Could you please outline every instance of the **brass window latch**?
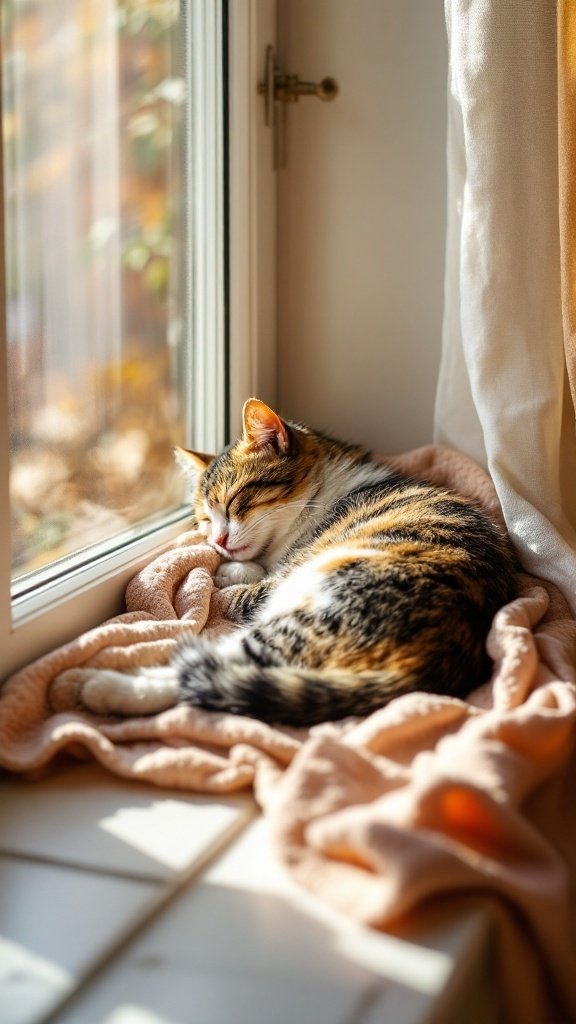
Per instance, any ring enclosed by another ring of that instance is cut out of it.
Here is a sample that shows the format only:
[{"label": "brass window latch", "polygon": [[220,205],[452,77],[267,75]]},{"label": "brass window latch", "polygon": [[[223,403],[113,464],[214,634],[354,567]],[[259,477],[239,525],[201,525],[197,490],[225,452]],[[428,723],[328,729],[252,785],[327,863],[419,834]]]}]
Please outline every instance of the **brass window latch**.
[{"label": "brass window latch", "polygon": [[264,96],[265,104],[265,125],[274,125],[274,103],[296,103],[301,96],[314,96],[323,101],[332,101],[338,95],[339,89],[337,82],[331,77],[326,77],[319,83],[310,82],[301,80],[298,75],[285,74],[277,66],[273,47],[269,45],[266,49],[265,76],[263,81],[258,84],[258,93]]}]

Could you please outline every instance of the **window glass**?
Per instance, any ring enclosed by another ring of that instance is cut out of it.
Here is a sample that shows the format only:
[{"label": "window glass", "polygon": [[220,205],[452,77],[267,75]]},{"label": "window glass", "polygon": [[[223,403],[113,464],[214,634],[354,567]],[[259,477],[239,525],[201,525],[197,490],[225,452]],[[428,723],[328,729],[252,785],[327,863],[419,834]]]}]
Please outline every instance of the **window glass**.
[{"label": "window glass", "polygon": [[186,443],[186,425],[189,421],[190,329],[186,295],[189,269],[186,198],[188,93],[184,29],[177,0],[2,0],[4,186],[11,475],[11,527],[13,579],[87,546],[153,523],[182,504],[182,484],[173,464],[171,445]]}]

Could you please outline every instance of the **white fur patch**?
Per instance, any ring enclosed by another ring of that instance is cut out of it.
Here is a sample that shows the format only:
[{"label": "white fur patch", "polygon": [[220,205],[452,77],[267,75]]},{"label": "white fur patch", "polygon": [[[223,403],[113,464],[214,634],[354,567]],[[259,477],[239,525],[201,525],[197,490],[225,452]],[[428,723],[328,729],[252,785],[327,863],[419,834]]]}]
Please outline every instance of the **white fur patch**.
[{"label": "white fur patch", "polygon": [[81,700],[88,710],[100,715],[118,714],[134,716],[156,714],[173,706],[178,702],[179,692],[179,682],[176,670],[169,665],[155,668],[141,668],[136,675],[110,670],[85,669],[80,672],[87,677],[81,691]]},{"label": "white fur patch", "polygon": [[360,558],[380,557],[380,550],[342,545],[318,555],[310,561],[294,569],[285,579],[281,580],[267,601],[258,617],[264,620],[288,613],[298,609],[321,611],[329,607],[330,596],[325,586],[326,576],[326,566],[339,560],[346,561]]},{"label": "white fur patch", "polygon": [[313,608],[318,611],[329,603],[328,594],[322,589],[323,575],[316,569],[314,561],[295,568],[287,577],[279,582],[258,616],[262,621],[289,613],[300,608]]},{"label": "white fur patch", "polygon": [[249,631],[246,627],[242,627],[227,635],[216,640],[214,645],[217,647],[219,654],[233,661],[236,657],[242,657],[242,637]]}]

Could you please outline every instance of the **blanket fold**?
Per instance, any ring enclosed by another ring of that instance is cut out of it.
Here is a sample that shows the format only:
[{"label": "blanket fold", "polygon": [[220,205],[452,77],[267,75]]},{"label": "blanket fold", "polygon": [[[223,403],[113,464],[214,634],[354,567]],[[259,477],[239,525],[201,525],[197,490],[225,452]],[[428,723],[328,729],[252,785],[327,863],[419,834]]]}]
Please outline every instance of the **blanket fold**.
[{"label": "blanket fold", "polygon": [[[344,913],[369,926],[393,930],[433,906],[484,906],[490,910],[497,933],[498,969],[506,1020],[516,1023],[576,1020],[575,922],[574,883],[576,876],[575,737],[576,719],[576,624],[560,592],[545,581],[524,577],[520,597],[497,613],[487,643],[494,665],[493,678],[467,700],[424,694],[406,694],[367,718],[320,725],[308,730],[273,727],[247,718],[178,706],[155,716],[127,719],[92,716],[82,705],[82,686],[102,668],[124,674],[167,663],[176,645],[185,635],[221,636],[235,628],[226,615],[231,590],[217,591],[212,580],[220,559],[196,531],[188,531],[133,579],[126,592],[126,612],[30,665],[5,682],[0,695],[0,766],[12,772],[33,772],[50,765],[59,753],[94,758],[118,776],[207,793],[227,793],[251,788],[269,820],[278,855],[297,881]],[[471,460],[445,448],[432,446],[389,459],[394,468],[470,494],[501,527],[501,514],[491,481]]]}]

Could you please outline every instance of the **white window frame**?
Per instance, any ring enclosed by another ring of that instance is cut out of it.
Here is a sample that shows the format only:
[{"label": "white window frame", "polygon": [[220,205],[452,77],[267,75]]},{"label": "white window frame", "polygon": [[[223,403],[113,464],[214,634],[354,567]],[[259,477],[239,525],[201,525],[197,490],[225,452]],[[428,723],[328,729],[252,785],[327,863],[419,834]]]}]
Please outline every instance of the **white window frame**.
[{"label": "white window frame", "polygon": [[[223,388],[215,385],[224,377],[224,282],[215,239],[222,241],[226,215],[219,190],[213,184],[224,165],[222,140],[214,130],[224,98],[218,84],[223,78],[205,74],[219,47],[220,18],[214,18],[214,0],[196,0],[188,6],[194,93],[205,103],[206,118],[190,115],[191,152],[203,152],[202,174],[210,181],[211,199],[207,203],[198,167],[192,170],[189,200],[193,245],[194,302],[189,296],[194,335],[212,339],[208,357],[198,356],[193,370],[203,395],[220,395],[216,417],[208,403],[196,402],[190,428],[201,450],[218,450],[226,440],[225,423],[228,416],[232,434],[236,434],[242,402],[253,393],[273,401],[275,394],[275,193],[269,132],[262,130],[261,103],[256,90],[266,43],[272,41],[275,25],[275,0],[230,0],[228,11],[229,73],[228,163],[229,167],[229,390],[227,407]],[[61,581],[52,583],[14,602],[11,596],[11,569],[9,495],[9,451],[5,315],[0,315],[0,522],[3,526],[0,548],[0,681],[25,664],[123,610],[123,596],[128,580],[190,524],[189,510],[184,509],[164,526],[126,542],[119,551],[105,554],[71,572]],[[0,208],[0,310],[5,310],[3,222]]]},{"label": "white window frame", "polygon": [[263,97],[258,95],[256,84],[264,78],[266,45],[276,43],[276,0],[229,0],[229,157],[230,271],[229,294],[230,323],[229,328],[229,412],[231,437],[237,436],[241,422],[241,409],[246,398],[256,396],[272,405],[276,402],[277,390],[276,338],[277,198],[273,131],[265,125]]}]

